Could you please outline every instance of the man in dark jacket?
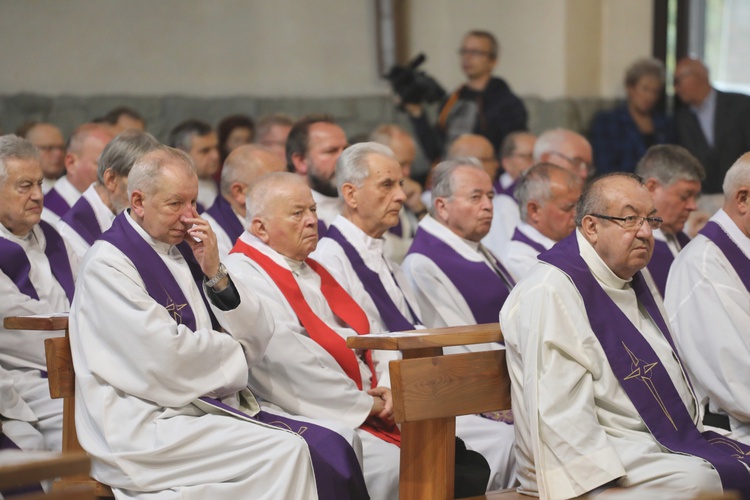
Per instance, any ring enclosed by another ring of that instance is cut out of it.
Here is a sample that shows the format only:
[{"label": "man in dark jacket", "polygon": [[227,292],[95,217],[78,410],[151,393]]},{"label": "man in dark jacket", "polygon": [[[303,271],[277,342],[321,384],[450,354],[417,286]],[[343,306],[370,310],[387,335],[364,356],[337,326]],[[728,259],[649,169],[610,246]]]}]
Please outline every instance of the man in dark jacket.
[{"label": "man in dark jacket", "polygon": [[490,32],[474,30],[465,35],[459,52],[462,69],[467,78],[467,82],[450,94],[440,107],[437,123],[435,127],[431,126],[421,106],[417,104],[408,104],[404,106],[410,115],[416,136],[427,158],[433,162],[439,160],[451,142],[462,134],[478,134],[484,136],[493,144],[495,151],[499,151],[503,138],[510,132],[527,129],[527,112],[523,103],[511,90],[504,80],[491,76],[498,59],[499,44]]}]

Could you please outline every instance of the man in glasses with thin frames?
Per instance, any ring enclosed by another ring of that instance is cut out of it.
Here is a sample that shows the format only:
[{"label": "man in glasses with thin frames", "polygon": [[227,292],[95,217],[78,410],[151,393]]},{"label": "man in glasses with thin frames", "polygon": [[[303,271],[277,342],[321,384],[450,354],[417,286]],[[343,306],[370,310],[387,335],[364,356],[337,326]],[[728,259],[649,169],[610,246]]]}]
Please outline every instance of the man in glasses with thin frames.
[{"label": "man in glasses with thin frames", "polygon": [[614,486],[638,489],[641,495],[688,499],[704,491],[738,490],[749,495],[750,475],[746,446],[714,433],[704,431],[699,403],[673,343],[661,298],[652,294],[640,271],[647,265],[654,249],[653,231],[662,225],[653,202],[641,178],[633,174],[617,173],[599,178],[585,188],[577,207],[576,231],[538,258],[546,265],[539,265],[514,288],[501,311],[500,321],[505,340],[515,417],[516,451],[521,488],[547,499],[567,499]]}]

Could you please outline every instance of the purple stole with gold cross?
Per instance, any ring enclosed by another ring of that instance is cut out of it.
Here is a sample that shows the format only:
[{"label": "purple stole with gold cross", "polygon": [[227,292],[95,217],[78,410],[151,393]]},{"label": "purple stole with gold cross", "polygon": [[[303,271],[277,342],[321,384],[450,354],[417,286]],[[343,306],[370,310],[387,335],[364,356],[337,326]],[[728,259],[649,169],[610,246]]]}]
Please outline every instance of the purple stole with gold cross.
[{"label": "purple stole with gold cross", "polygon": [[[538,258],[558,268],[569,277],[581,295],[590,324],[606,355],[612,370],[651,433],[660,444],[672,452],[693,455],[707,460],[718,471],[724,490],[739,490],[745,498],[750,498],[750,473],[746,465],[750,465],[750,447],[710,431],[699,432],[667,371],[646,339],[601,287],[580,255],[575,232]],[[633,278],[631,284],[639,303],[643,306],[672,348],[675,358],[679,358],[666,324],[642,275],[639,271]]]}]

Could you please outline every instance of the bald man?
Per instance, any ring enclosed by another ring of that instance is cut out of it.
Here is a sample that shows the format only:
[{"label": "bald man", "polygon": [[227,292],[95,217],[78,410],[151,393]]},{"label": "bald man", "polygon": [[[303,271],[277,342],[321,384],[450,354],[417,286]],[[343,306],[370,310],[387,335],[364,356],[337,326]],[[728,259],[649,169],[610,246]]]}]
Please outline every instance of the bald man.
[{"label": "bald man", "polygon": [[593,164],[593,155],[592,148],[588,140],[580,134],[569,129],[557,128],[545,132],[537,138],[534,148],[534,163],[546,162],[554,164],[569,170],[579,176],[584,181],[593,175],[595,171]]},{"label": "bald man", "polygon": [[723,179],[727,171],[737,158],[750,149],[750,97],[745,95],[718,91],[711,86],[708,69],[700,60],[685,58],[678,62],[674,76],[674,89],[684,105],[675,111],[674,119],[678,137],[678,143],[687,149],[699,160],[706,170],[706,178],[703,184],[703,192],[710,195],[717,194],[714,200],[708,199],[704,201],[715,201],[714,207],[705,207],[712,212],[720,207],[723,200],[721,196]]},{"label": "bald man", "polygon": [[260,177],[268,173],[284,171],[286,167],[285,161],[268,148],[252,144],[239,147],[232,151],[225,161],[221,174],[220,193],[213,205],[206,211],[204,217],[209,223],[216,234],[221,259],[228,255],[236,240],[244,229],[246,210],[246,196],[253,182]]}]

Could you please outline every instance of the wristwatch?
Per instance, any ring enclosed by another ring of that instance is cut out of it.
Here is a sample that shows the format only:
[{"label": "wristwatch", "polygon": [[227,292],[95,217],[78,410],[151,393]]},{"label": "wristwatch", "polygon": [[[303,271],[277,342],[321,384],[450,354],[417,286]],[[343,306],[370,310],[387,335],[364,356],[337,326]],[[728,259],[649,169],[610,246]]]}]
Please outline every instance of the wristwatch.
[{"label": "wristwatch", "polygon": [[206,286],[212,288],[228,275],[228,271],[224,264],[220,262],[218,273],[209,279],[204,278]]}]

